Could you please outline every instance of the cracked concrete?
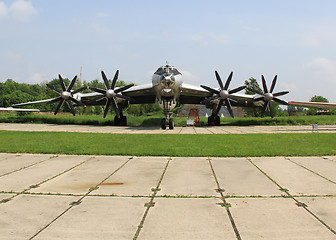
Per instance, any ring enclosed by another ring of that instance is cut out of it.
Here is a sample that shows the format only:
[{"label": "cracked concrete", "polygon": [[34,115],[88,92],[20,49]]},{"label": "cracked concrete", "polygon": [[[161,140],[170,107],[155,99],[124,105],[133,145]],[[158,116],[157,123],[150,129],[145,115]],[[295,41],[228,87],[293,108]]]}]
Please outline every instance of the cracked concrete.
[{"label": "cracked concrete", "polygon": [[[50,159],[50,155],[12,154],[0,154],[0,164],[5,161],[4,175],[0,177],[0,239],[189,239],[336,239],[336,186],[333,172],[336,166],[333,156],[304,158],[290,157],[236,158],[189,158],[110,156],[60,156]],[[288,193],[279,190],[279,187],[288,189]],[[218,193],[218,186],[224,191]]]}]

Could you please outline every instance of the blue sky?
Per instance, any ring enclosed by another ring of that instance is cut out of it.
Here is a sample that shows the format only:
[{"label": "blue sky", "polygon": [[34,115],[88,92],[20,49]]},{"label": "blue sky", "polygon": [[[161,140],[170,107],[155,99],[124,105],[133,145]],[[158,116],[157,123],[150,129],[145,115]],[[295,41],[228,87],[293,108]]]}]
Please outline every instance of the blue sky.
[{"label": "blue sky", "polygon": [[235,74],[230,88],[242,85],[247,78],[254,77],[260,82],[262,73],[270,85],[274,75],[278,73],[278,81],[275,92],[289,89],[290,93],[283,99],[307,101],[314,95],[321,95],[328,98],[330,102],[336,102],[335,88],[336,84],[336,1],[328,0],[313,1],[309,0],[275,1],[276,0],[196,1],[126,0],[122,1],[104,0],[91,1],[85,0],[0,0],[0,82],[9,78],[26,83],[38,83],[56,78],[59,72],[65,77],[71,78],[80,72],[82,66],[83,80],[101,79],[100,70],[104,70],[111,79],[115,71],[120,69],[120,79],[138,84],[150,83],[152,73],[167,60],[181,70],[187,83],[198,85],[202,84],[217,87],[214,70],[218,70],[224,80],[232,70]]}]

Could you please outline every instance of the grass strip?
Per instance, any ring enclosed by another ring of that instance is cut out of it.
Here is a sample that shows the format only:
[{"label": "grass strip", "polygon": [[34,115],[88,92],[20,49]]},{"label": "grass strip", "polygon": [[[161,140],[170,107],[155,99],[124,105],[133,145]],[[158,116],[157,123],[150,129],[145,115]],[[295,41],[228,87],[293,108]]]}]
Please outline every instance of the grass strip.
[{"label": "grass strip", "polygon": [[0,131],[0,152],[11,153],[31,153],[89,155],[116,155],[139,156],[187,156],[233,157],[276,156],[313,156],[336,155],[336,133],[302,133],[256,134],[225,134],[221,135],[213,134],[191,135],[186,134],[172,135],[150,134],[115,134],[93,133],[46,132],[31,132],[9,131]]}]

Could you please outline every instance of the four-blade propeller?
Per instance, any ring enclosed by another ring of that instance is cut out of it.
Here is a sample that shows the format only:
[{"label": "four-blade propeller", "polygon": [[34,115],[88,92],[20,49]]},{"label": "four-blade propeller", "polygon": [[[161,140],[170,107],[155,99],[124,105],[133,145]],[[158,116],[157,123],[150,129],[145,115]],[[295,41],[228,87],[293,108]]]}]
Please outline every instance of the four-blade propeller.
[{"label": "four-blade propeller", "polygon": [[73,116],[75,116],[75,111],[73,105],[73,103],[83,106],[85,105],[73,97],[73,95],[86,89],[87,89],[87,87],[83,87],[73,91],[72,90],[77,78],[77,75],[73,78],[70,84],[67,88],[61,75],[59,73],[59,79],[62,90],[62,91],[48,84],[47,85],[48,87],[60,95],[60,96],[52,100],[51,103],[54,103],[59,102],[59,103],[54,112],[54,116],[58,113],[64,102],[66,102]]},{"label": "four-blade propeller", "polygon": [[214,94],[215,95],[208,100],[215,100],[215,99],[219,100],[219,102],[216,109],[214,113],[215,116],[217,116],[224,102],[232,118],[234,117],[231,105],[231,101],[236,102],[237,102],[232,95],[234,93],[241,91],[241,90],[246,88],[246,86],[241,86],[231,90],[228,90],[231,80],[232,80],[233,72],[231,72],[224,86],[222,82],[222,81],[217,71],[215,71],[216,78],[220,87],[220,90],[218,90],[211,88],[207,86],[201,85],[201,87],[205,89]]},{"label": "four-blade propeller", "polygon": [[290,92],[289,91],[285,91],[274,93],[273,92],[277,79],[277,75],[275,75],[274,79],[273,79],[271,87],[269,91],[268,90],[264,76],[262,74],[262,81],[264,93],[259,91],[248,87],[249,90],[257,94],[261,95],[262,96],[253,99],[252,101],[255,102],[260,101],[264,101],[264,105],[262,110],[261,117],[264,117],[264,115],[268,107],[270,114],[272,118],[274,117],[273,112],[271,105],[271,102],[272,100],[280,104],[287,105],[288,105],[288,103],[276,97],[278,97],[286,94]]},{"label": "four-blade propeller", "polygon": [[116,85],[118,80],[119,70],[117,70],[112,81],[111,87],[108,80],[104,72],[102,71],[101,70],[102,78],[103,78],[106,89],[106,90],[94,87],[90,87],[90,89],[98,93],[100,93],[104,96],[98,96],[89,102],[88,104],[96,102],[104,99],[108,100],[106,102],[104,113],[104,118],[105,118],[108,112],[111,104],[117,116],[120,117],[121,112],[117,104],[117,98],[119,98],[124,99],[128,101],[132,101],[132,98],[129,97],[124,95],[120,94],[121,93],[134,85],[135,84],[132,84],[125,86],[119,88],[115,90]]}]

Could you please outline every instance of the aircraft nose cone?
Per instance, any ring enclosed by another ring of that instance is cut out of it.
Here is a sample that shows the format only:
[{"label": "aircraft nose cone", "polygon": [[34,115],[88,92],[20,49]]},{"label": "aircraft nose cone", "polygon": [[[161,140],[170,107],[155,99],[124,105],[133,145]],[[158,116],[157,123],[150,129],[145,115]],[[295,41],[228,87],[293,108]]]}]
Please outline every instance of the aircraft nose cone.
[{"label": "aircraft nose cone", "polygon": [[113,90],[112,89],[108,89],[106,92],[106,96],[107,98],[111,98],[115,96],[115,94]]},{"label": "aircraft nose cone", "polygon": [[222,90],[222,92],[221,90],[219,94],[222,99],[226,99],[229,95],[229,92],[226,90]]},{"label": "aircraft nose cone", "polygon": [[266,93],[265,96],[264,100],[265,99],[267,101],[271,101],[273,98],[273,94],[271,93]]},{"label": "aircraft nose cone", "polygon": [[64,100],[68,100],[71,95],[71,93],[66,91],[62,92],[61,96]]}]

